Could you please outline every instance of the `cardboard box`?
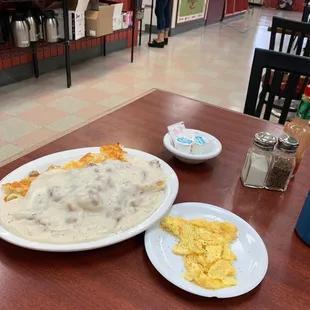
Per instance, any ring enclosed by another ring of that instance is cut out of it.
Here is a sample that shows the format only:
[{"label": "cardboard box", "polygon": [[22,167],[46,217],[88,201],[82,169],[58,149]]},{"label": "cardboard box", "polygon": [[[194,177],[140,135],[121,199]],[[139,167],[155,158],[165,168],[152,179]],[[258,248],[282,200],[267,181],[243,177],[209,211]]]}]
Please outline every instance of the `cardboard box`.
[{"label": "cardboard box", "polygon": [[122,12],[123,21],[122,22],[122,29],[127,29],[127,28],[132,26],[132,20],[133,16],[132,11],[128,11],[126,12]]},{"label": "cardboard box", "polygon": [[122,20],[123,18],[122,23],[122,29],[127,29],[129,26],[129,17],[128,12],[123,12],[122,15]]},{"label": "cardboard box", "polygon": [[100,3],[96,3],[96,6],[91,6],[92,9],[87,10],[86,13],[86,34],[87,36],[98,37],[103,36],[109,34],[113,32],[113,19],[114,7],[112,6]]},{"label": "cardboard box", "polygon": [[[82,38],[85,37],[85,13],[83,12],[70,11],[72,10],[68,11],[69,34],[69,39],[72,40],[77,40]],[[64,27],[63,10],[61,9],[57,9],[53,10],[57,13],[57,18],[59,26],[59,37],[63,39],[64,39]]]},{"label": "cardboard box", "polygon": [[122,29],[123,19],[123,18],[122,14],[118,15],[118,14],[114,16],[113,17],[113,31],[116,31]]},{"label": "cardboard box", "polygon": [[81,13],[81,12],[85,12],[87,10],[87,6],[88,6],[90,0],[67,0],[68,6],[68,10],[71,11],[75,11]]},{"label": "cardboard box", "polygon": [[[68,12],[69,34],[69,40],[77,40],[85,37],[85,11],[87,8],[89,0],[68,0]],[[64,26],[63,11],[61,7],[61,3],[57,2],[52,4],[49,8],[51,8],[55,11],[59,26],[59,37],[64,39]]]},{"label": "cardboard box", "polygon": [[69,25],[69,36],[70,40],[77,40],[82,38],[85,37],[85,11],[81,12],[75,11],[70,11],[72,10],[68,11]]},{"label": "cardboard box", "polygon": [[119,3],[107,2],[112,6],[114,6],[113,23],[113,31],[119,30],[122,29],[123,20],[122,11],[123,7],[123,3]]},{"label": "cardboard box", "polygon": [[122,11],[123,7],[123,3],[120,3],[112,1],[106,1],[104,0],[102,1],[98,0],[101,2],[93,3],[92,2],[89,4],[89,8],[93,10],[98,10],[99,5],[100,6],[107,5],[112,6],[114,7],[113,20],[113,24],[112,26],[114,31],[122,29],[123,20]]}]

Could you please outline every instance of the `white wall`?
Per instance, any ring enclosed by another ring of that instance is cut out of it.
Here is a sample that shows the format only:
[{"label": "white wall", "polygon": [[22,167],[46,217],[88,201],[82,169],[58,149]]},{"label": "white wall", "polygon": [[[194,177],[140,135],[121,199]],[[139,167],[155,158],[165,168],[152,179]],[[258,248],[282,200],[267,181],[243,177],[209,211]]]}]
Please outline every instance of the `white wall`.
[{"label": "white wall", "polygon": [[[176,17],[178,6],[178,0],[170,0],[173,1],[172,16],[171,24],[171,28],[175,28],[176,26]],[[149,7],[145,8],[145,12],[143,22],[143,29],[145,29],[145,24],[150,24],[151,10],[151,8],[147,8]],[[152,24],[156,26],[157,24],[157,19],[155,14],[155,10],[156,0],[154,0],[153,18],[152,23]],[[152,0],[144,0],[143,3],[144,5],[148,5],[150,6],[152,2]],[[207,0],[206,3],[206,12],[208,11],[209,1],[210,0]],[[206,13],[205,17],[205,19],[207,15]]]},{"label": "white wall", "polygon": [[173,4],[173,10],[172,15],[171,28],[175,28],[176,26],[176,17],[177,11],[178,1],[176,0],[172,0],[174,1]]}]

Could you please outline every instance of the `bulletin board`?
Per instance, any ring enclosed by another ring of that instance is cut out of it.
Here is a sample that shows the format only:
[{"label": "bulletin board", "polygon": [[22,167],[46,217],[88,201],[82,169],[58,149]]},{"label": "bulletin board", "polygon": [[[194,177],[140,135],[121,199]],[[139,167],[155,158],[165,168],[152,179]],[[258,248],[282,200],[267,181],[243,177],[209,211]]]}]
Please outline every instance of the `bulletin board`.
[{"label": "bulletin board", "polygon": [[207,4],[209,0],[178,0],[178,7],[176,20],[176,24],[180,24],[198,20],[204,18],[205,16]]}]

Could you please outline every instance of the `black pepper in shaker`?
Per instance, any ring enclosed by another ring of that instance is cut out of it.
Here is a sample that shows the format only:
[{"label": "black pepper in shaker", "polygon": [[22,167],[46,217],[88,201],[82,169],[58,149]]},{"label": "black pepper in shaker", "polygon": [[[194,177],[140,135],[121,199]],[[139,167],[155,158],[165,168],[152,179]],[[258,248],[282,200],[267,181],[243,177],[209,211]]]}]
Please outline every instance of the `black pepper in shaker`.
[{"label": "black pepper in shaker", "polygon": [[272,162],[267,176],[265,189],[280,191],[285,191],[288,185],[296,163],[296,150],[299,145],[299,141],[293,137],[284,134],[279,137],[277,146],[274,152]]}]

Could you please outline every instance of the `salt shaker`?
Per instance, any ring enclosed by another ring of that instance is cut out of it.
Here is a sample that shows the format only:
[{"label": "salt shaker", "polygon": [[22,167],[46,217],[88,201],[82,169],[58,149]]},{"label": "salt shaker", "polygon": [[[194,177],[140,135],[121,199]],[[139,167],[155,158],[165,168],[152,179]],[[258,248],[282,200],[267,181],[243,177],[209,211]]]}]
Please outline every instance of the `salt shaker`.
[{"label": "salt shaker", "polygon": [[272,152],[277,141],[276,137],[266,132],[261,132],[255,134],[253,145],[249,148],[242,171],[241,176],[241,180],[244,186],[248,187],[257,188],[264,188],[265,184],[265,180],[268,173],[270,164],[272,159]]},{"label": "salt shaker", "polygon": [[293,137],[284,134],[279,137],[277,147],[273,153],[273,157],[270,169],[266,180],[266,184],[265,188],[267,189],[279,191],[284,191],[286,190],[295,167],[296,161],[296,151],[299,145],[299,141]]}]

